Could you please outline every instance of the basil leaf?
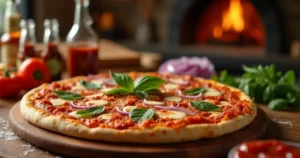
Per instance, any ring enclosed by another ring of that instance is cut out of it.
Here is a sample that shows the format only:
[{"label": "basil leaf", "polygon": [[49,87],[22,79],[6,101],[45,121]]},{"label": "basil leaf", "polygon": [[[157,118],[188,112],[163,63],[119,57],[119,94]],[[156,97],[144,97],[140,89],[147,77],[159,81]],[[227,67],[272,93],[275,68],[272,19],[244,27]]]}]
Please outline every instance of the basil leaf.
[{"label": "basil leaf", "polygon": [[287,109],[285,108],[289,105],[289,101],[285,99],[276,99],[272,100],[269,104],[268,107],[273,110],[282,110]]},{"label": "basil leaf", "polygon": [[80,82],[81,85],[88,89],[97,90],[95,89],[100,89],[103,87],[101,85],[95,84],[94,83],[82,80]]},{"label": "basil leaf", "polygon": [[165,81],[157,77],[153,76],[146,76],[142,77],[138,79],[134,82],[134,89],[135,93],[137,91],[144,91],[144,92],[155,89],[158,89],[160,85],[161,85],[166,82]]},{"label": "basil leaf", "polygon": [[148,98],[148,93],[143,91],[139,91],[135,92],[135,95],[142,99],[144,99]]},{"label": "basil leaf", "polygon": [[195,89],[185,90],[184,93],[186,93],[188,95],[197,95],[204,92],[206,90],[203,88],[193,88]]},{"label": "basil leaf", "polygon": [[122,87],[118,87],[120,88],[113,89],[105,93],[107,95],[115,94],[116,93],[124,94],[128,94],[131,92],[129,90]]},{"label": "basil leaf", "polygon": [[220,111],[221,109],[220,107],[208,102],[202,101],[191,101],[190,104],[194,107],[199,110],[206,111]]},{"label": "basil leaf", "polygon": [[103,113],[105,109],[105,106],[101,106],[97,107],[91,108],[85,110],[77,111],[76,115],[77,114],[85,117],[90,116],[97,115]]},{"label": "basil leaf", "polygon": [[123,89],[127,89],[129,92],[133,92],[134,87],[134,83],[132,79],[128,76],[120,73],[114,73],[110,71],[110,74],[113,79],[119,86],[125,88]]},{"label": "basil leaf", "polygon": [[135,122],[137,122],[150,119],[154,116],[155,112],[153,109],[137,108],[133,109],[132,109],[129,114],[130,118]]},{"label": "basil leaf", "polygon": [[295,81],[296,79],[294,71],[290,70],[288,71],[279,79],[278,83],[280,84],[284,84],[295,85]]},{"label": "basil leaf", "polygon": [[70,92],[62,91],[54,91],[55,94],[60,98],[66,100],[80,100],[84,98],[84,97],[79,94],[74,93]]}]

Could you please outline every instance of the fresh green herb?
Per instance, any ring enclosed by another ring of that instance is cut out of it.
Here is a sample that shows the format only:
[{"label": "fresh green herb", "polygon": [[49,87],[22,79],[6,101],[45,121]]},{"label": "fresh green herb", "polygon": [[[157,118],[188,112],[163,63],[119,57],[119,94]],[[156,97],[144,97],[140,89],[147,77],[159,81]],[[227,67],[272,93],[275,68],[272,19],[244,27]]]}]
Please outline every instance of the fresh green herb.
[{"label": "fresh green herb", "polygon": [[156,112],[152,109],[138,108],[134,108],[136,109],[131,110],[129,114],[130,118],[135,122],[137,122],[145,120],[151,119],[155,113]]},{"label": "fresh green herb", "polygon": [[204,92],[205,90],[206,92],[205,88],[193,88],[195,89],[185,90],[184,93],[186,93],[188,95],[197,95]]},{"label": "fresh green herb", "polygon": [[158,89],[160,85],[162,85],[165,81],[159,78],[152,76],[145,76],[138,79],[134,82],[133,81],[129,76],[122,74],[110,72],[110,74],[113,79],[120,87],[106,92],[107,95],[118,93],[125,94],[134,94],[141,98],[147,98],[148,94],[148,92],[153,91],[159,91]]},{"label": "fresh green herb", "polygon": [[268,106],[270,108],[273,110],[285,110],[285,109],[289,103],[289,101],[285,99],[275,99],[271,101]]},{"label": "fresh green herb", "polygon": [[208,102],[203,101],[199,100],[201,101],[191,101],[190,104],[194,107],[199,110],[206,111],[219,111],[221,110],[220,107]]},{"label": "fresh green herb", "polygon": [[66,100],[80,100],[84,98],[84,97],[78,94],[70,92],[62,91],[54,91],[55,94],[60,98]]},{"label": "fresh green herb", "polygon": [[94,90],[99,89],[103,88],[102,87],[101,85],[95,84],[94,83],[82,80],[80,82],[81,85],[88,89]]},{"label": "fresh green herb", "polygon": [[295,75],[294,71],[290,70],[283,74],[282,72],[276,70],[275,65],[263,66],[260,65],[255,67],[241,66],[245,72],[242,76],[238,77],[234,77],[229,75],[226,70],[222,71],[219,76],[214,76],[213,78],[215,80],[231,86],[236,87],[242,90],[246,93],[258,103],[262,103],[269,104],[270,109],[279,110],[291,110],[300,109],[300,92],[299,88],[295,84]]},{"label": "fresh green herb", "polygon": [[92,116],[94,115],[98,115],[104,112],[105,108],[105,106],[100,106],[98,107],[91,108],[84,110],[78,111],[76,114],[80,115],[84,117]]},{"label": "fresh green herb", "polygon": [[148,93],[143,91],[139,91],[135,92],[135,95],[142,99],[147,99],[148,97]]}]

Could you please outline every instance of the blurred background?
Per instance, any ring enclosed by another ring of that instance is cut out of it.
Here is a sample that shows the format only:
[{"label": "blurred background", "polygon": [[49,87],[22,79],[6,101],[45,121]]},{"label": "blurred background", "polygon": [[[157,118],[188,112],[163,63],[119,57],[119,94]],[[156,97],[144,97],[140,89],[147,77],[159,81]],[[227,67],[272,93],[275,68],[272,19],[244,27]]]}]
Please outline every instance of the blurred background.
[{"label": "blurred background", "polygon": [[[241,72],[241,64],[252,65],[262,64],[265,65],[275,63],[277,67],[281,70],[293,69],[298,75],[300,70],[300,0],[225,0],[91,0],[89,11],[94,22],[93,27],[100,39],[108,39],[127,47],[137,52],[148,52],[151,56],[146,58],[156,58],[157,62],[161,62],[173,58],[177,58],[183,56],[207,56],[214,64],[217,70],[227,69],[232,72]],[[36,23],[36,33],[38,41],[41,41],[43,36],[43,20],[49,18],[56,18],[60,23],[60,38],[64,40],[73,23],[74,9],[74,0],[22,0],[21,7],[21,12],[24,19],[33,18]],[[0,0],[0,20],[3,21],[3,16],[5,5],[5,0]],[[0,34],[3,33],[3,23],[0,23]],[[146,59],[145,64],[154,69]]]}]

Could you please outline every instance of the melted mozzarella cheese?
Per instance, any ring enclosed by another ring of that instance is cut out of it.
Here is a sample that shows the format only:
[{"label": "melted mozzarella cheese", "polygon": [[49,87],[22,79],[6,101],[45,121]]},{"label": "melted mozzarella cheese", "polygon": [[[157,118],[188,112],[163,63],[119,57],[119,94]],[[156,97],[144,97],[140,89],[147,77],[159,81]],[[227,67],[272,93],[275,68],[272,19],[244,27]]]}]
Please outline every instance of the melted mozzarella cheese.
[{"label": "melted mozzarella cheese", "polygon": [[73,86],[71,90],[85,90],[86,88],[79,83],[77,83],[74,87]]},{"label": "melted mozzarella cheese", "polygon": [[163,105],[165,103],[163,102],[155,101],[151,101],[145,100],[144,102],[145,104],[154,105]]},{"label": "melted mozzarella cheese", "polygon": [[170,78],[169,81],[176,84],[182,84],[187,82],[182,79],[176,79]]},{"label": "melted mozzarella cheese", "polygon": [[77,114],[77,111],[72,111],[74,112],[69,113],[69,115],[75,118],[87,118],[89,117],[85,117],[81,115]]},{"label": "melted mozzarella cheese", "polygon": [[100,80],[91,80],[90,82],[97,85],[102,85],[104,83]]},{"label": "melted mozzarella cheese", "polygon": [[109,90],[113,90],[113,88],[102,88],[101,91],[106,92],[111,91]]},{"label": "melted mozzarella cheese", "polygon": [[222,93],[215,89],[209,88],[208,87],[204,93],[205,96],[218,96],[222,95]]},{"label": "melted mozzarella cheese", "polygon": [[89,98],[98,97],[102,97],[104,95],[102,94],[96,94],[87,96],[85,97]]},{"label": "melted mozzarella cheese", "polygon": [[164,100],[171,101],[179,102],[183,99],[182,98],[174,96],[167,96],[169,97],[165,97]]},{"label": "melted mozzarella cheese", "polygon": [[109,114],[103,114],[98,117],[105,120],[110,120],[112,117],[112,113],[107,113]]},{"label": "melted mozzarella cheese", "polygon": [[104,106],[108,104],[109,102],[106,100],[91,100],[86,102],[88,106],[89,105],[103,106]]},{"label": "melted mozzarella cheese", "polygon": [[230,102],[225,101],[221,101],[220,104],[220,106],[232,106],[233,104],[228,103]]},{"label": "melted mozzarella cheese", "polygon": [[158,111],[156,111],[156,115],[157,114],[159,118],[166,118],[177,119],[181,119],[185,117],[186,117],[186,113],[178,111],[168,110],[164,112]]},{"label": "melted mozzarella cheese", "polygon": [[179,85],[178,84],[166,83],[168,84],[164,84],[164,87],[167,89],[175,89],[179,87]]},{"label": "melted mozzarella cheese", "polygon": [[212,111],[208,112],[212,114],[209,116],[217,117],[222,114],[220,113],[222,112],[210,112]]},{"label": "melted mozzarella cheese", "polygon": [[124,107],[122,111],[125,112],[129,112],[133,109],[138,108],[135,106],[128,106]]},{"label": "melted mozzarella cheese", "polygon": [[51,102],[53,106],[59,106],[63,105],[66,101],[66,100],[61,99],[57,98],[59,99],[51,99],[50,102]]}]

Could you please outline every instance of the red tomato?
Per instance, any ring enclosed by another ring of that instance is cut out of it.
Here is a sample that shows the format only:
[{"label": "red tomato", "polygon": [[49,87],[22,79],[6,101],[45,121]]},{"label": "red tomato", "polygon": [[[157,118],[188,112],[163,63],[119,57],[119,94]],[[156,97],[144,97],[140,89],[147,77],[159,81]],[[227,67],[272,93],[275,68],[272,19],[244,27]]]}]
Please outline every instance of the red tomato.
[{"label": "red tomato", "polygon": [[[20,92],[22,89],[22,79],[19,75],[14,73],[11,73],[7,76],[3,75],[0,75],[0,97],[14,97],[18,96]],[[4,73],[2,72],[0,72],[2,74]]]},{"label": "red tomato", "polygon": [[43,60],[39,58],[33,57],[34,58],[29,58],[27,59],[23,62],[22,63],[19,68],[19,72],[22,77],[24,81],[23,86],[24,89],[28,90],[38,86],[44,83],[50,82],[51,78],[50,71],[47,65]]}]

